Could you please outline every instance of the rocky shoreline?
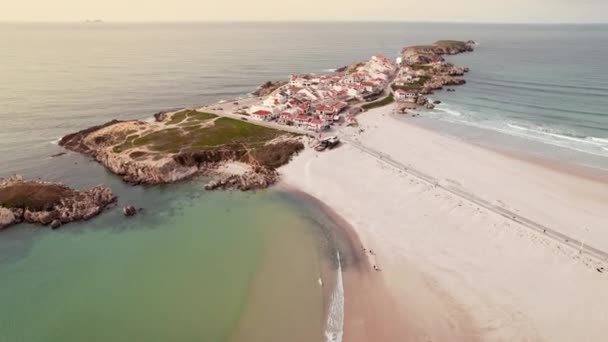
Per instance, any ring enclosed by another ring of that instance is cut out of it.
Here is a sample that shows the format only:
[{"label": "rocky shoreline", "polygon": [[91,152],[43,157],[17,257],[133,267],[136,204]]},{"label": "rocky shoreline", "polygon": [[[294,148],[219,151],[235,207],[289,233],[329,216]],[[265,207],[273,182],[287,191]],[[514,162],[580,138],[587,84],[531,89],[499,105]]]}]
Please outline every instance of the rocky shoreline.
[{"label": "rocky shoreline", "polygon": [[[137,121],[122,121],[114,120],[102,125],[95,126],[63,137],[58,144],[64,148],[90,156],[127,182],[133,184],[166,184],[181,181],[199,174],[211,174],[223,163],[234,161],[246,163],[250,168],[245,174],[238,177],[230,177],[215,185],[211,183],[208,189],[229,188],[239,189],[244,191],[265,188],[275,183],[279,177],[274,169],[288,162],[291,156],[304,148],[298,136],[269,128],[261,127],[237,120],[191,110],[184,110],[172,113],[161,112],[155,115],[156,122],[152,123]],[[209,138],[214,145],[206,146],[200,142]],[[244,132],[240,136],[235,130]],[[225,139],[225,143],[217,142]]]},{"label": "rocky shoreline", "polygon": [[80,191],[72,189],[63,184],[36,180],[24,180],[20,175],[0,179],[0,229],[23,222],[50,226],[54,229],[71,222],[92,219],[117,201],[110,188],[99,185],[88,190]]},{"label": "rocky shoreline", "polygon": [[[432,110],[436,105],[427,99],[426,95],[432,94],[436,91],[451,86],[465,85],[466,81],[462,76],[466,73],[470,71],[468,67],[457,66],[444,60],[444,55],[454,55],[474,51],[475,41],[469,41],[465,42],[461,41],[444,40],[427,45],[407,47],[402,50],[401,59],[402,68],[401,75],[407,75],[419,80],[413,84],[401,88],[414,92],[418,95],[412,103]],[[406,113],[411,106],[402,103],[397,111]],[[393,90],[399,89],[400,87],[394,87]],[[455,91],[448,88],[447,91]]]},{"label": "rocky shoreline", "polygon": [[454,55],[466,52],[471,52],[475,49],[473,47],[476,43],[471,40],[465,42],[449,40],[441,40],[429,45],[423,45],[407,47],[402,50],[403,62],[410,65],[421,64],[428,64],[446,62],[442,55]]}]

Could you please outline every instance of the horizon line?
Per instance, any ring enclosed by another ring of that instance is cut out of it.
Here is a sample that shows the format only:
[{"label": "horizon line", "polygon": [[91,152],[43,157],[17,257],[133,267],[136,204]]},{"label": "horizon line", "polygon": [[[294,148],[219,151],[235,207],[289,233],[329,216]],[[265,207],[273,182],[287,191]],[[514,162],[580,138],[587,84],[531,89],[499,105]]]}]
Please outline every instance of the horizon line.
[{"label": "horizon line", "polygon": [[118,24],[158,24],[201,23],[392,23],[442,24],[487,24],[502,25],[506,24],[517,25],[603,25],[608,24],[608,21],[602,22],[559,21],[476,21],[464,21],[420,20],[366,19],[338,20],[309,19],[295,20],[260,20],[256,19],[246,20],[140,20],[107,20],[99,18],[100,19],[58,20],[0,20],[0,24],[10,23],[25,24],[75,24],[79,23]]}]

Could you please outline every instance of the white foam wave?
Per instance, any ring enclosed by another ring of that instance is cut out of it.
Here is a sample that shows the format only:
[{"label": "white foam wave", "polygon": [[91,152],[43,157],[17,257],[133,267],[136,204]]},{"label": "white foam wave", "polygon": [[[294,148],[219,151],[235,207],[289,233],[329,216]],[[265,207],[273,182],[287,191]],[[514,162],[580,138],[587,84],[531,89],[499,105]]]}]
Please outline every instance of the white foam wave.
[{"label": "white foam wave", "polygon": [[507,126],[513,128],[524,131],[530,132],[534,134],[540,134],[550,136],[559,139],[567,140],[572,141],[579,143],[595,145],[600,147],[608,145],[608,139],[605,139],[593,137],[576,137],[558,133],[552,132],[546,129],[540,128],[528,128],[513,124],[508,123]]},{"label": "white foam wave", "polygon": [[434,111],[435,117],[441,120],[475,127],[494,131],[527,139],[535,140],[546,144],[569,149],[579,152],[605,157],[608,157],[608,138],[590,137],[579,137],[560,131],[540,126],[528,126],[524,124],[494,119],[488,120],[477,120],[483,118],[483,115],[472,115],[471,113],[458,111],[452,108],[442,106]]},{"label": "white foam wave", "polygon": [[344,292],[342,272],[340,255],[337,251],[337,260],[338,264],[336,285],[331,296],[326,325],[325,334],[327,342],[342,342],[344,322]]},{"label": "white foam wave", "polygon": [[454,116],[458,117],[463,115],[463,113],[458,111],[447,108],[442,108],[438,110],[438,111]]},{"label": "white foam wave", "polygon": [[608,146],[608,139],[602,138],[592,137],[588,138],[592,141],[597,142],[604,144],[607,144]]},{"label": "white foam wave", "polygon": [[338,69],[332,68],[326,68],[328,69],[324,69],[321,71],[328,73],[332,73],[336,71]]},{"label": "white foam wave", "polygon": [[60,138],[62,137],[58,138],[54,140],[53,139],[50,143],[54,145],[59,145],[59,141],[60,142],[62,138]]}]

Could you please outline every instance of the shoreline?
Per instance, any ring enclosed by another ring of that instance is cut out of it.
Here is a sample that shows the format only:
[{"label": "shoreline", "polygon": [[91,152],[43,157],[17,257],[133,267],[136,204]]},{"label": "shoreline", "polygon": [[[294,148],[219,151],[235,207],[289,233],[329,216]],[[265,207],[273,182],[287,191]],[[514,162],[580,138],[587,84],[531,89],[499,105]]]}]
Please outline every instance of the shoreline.
[{"label": "shoreline", "polygon": [[[579,161],[561,160],[555,156],[542,156],[537,152],[528,152],[522,149],[511,146],[504,146],[500,143],[487,138],[482,138],[481,141],[474,141],[459,138],[456,134],[445,131],[437,127],[433,127],[432,122],[440,120],[436,119],[429,119],[428,123],[421,124],[411,120],[416,120],[416,118],[405,116],[399,116],[399,114],[392,114],[393,118],[400,122],[453,139],[488,150],[498,153],[511,158],[537,165],[543,166],[549,169],[559,171],[567,174],[576,176],[601,182],[608,182],[608,169],[601,168],[594,165],[583,164]],[[520,137],[502,132],[497,132],[484,128],[474,128],[490,134],[502,135],[507,138],[518,139],[522,141],[527,141],[528,139],[524,137]],[[554,146],[546,143],[534,141],[538,146],[549,147]],[[575,151],[564,147],[557,147],[567,151]],[[466,125],[458,123],[449,123],[447,124],[461,125],[466,128]],[[587,154],[584,152],[576,151],[575,154]]]},{"label": "shoreline", "polygon": [[[278,184],[279,191],[285,191],[299,200],[303,201],[313,208],[322,212],[332,224],[330,231],[332,247],[336,248],[347,259],[342,265],[342,274],[344,281],[344,317],[343,340],[347,341],[362,342],[377,340],[385,341],[407,339],[418,340],[425,335],[418,330],[415,324],[411,323],[396,304],[392,295],[388,288],[382,271],[377,271],[372,267],[378,265],[377,254],[370,254],[370,249],[363,238],[351,224],[324,202],[308,193],[286,182],[282,182]],[[326,300],[331,300],[332,289],[324,289]],[[331,305],[328,301],[325,306]]]},{"label": "shoreline", "polygon": [[[601,289],[608,284],[604,265],[579,254],[575,246],[565,247],[515,221],[424,182],[356,149],[348,141],[345,145],[332,151],[318,153],[308,149],[280,170],[283,182],[315,197],[351,224],[354,233],[376,253],[388,295],[401,310],[408,310],[415,318],[408,317],[408,322],[434,340],[509,340],[542,339],[562,341],[600,338],[602,320],[597,318],[608,298]],[[602,191],[607,185],[527,160],[519,160],[499,152],[455,139],[416,125],[385,120],[389,110],[380,108],[360,115],[365,132],[353,137],[397,160],[436,177],[441,183],[489,200],[507,209],[553,227],[553,223],[582,221],[592,223],[586,239],[604,249],[608,240],[600,228],[608,219],[601,211]],[[576,289],[586,289],[561,300],[568,310],[552,310],[550,303],[562,293],[571,293]],[[597,322],[590,327],[582,322],[593,317]],[[554,228],[563,233],[567,226],[561,223]],[[542,292],[530,289],[531,284]]]}]

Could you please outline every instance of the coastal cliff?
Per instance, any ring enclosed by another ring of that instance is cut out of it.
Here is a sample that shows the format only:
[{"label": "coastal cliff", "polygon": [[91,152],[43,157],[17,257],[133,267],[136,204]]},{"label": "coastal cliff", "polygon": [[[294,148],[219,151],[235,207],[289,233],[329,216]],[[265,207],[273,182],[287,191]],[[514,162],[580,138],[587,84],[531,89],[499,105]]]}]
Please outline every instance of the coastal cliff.
[{"label": "coastal cliff", "polygon": [[443,62],[446,60],[441,56],[446,55],[453,55],[473,51],[474,49],[475,42],[471,41],[463,42],[464,41],[445,40],[441,40],[429,45],[423,45],[407,47],[402,50],[402,54],[403,62],[409,64],[427,64],[439,62]]},{"label": "coastal cliff", "polygon": [[[429,45],[413,46],[404,48],[402,52],[400,69],[394,83],[392,85],[392,91],[399,93],[395,96],[398,100],[398,112],[405,113],[410,109],[415,109],[415,105],[422,106],[428,109],[433,109],[436,103],[431,103],[425,95],[433,94],[435,90],[440,90],[447,86],[455,86],[465,84],[466,80],[461,76],[470,71],[468,67],[457,66],[444,60],[443,55],[453,55],[473,51],[474,41],[465,41],[442,40]],[[449,92],[455,89],[448,89]]]},{"label": "coastal cliff", "polygon": [[134,184],[160,184],[171,183],[186,179],[198,174],[214,174],[224,163],[237,162],[243,163],[248,166],[237,178],[232,175],[229,181],[219,186],[212,182],[207,189],[226,188],[237,188],[243,190],[264,188],[276,182],[278,176],[274,170],[289,161],[292,155],[304,148],[299,136],[233,119],[191,110],[184,110],[177,112],[164,114],[156,117],[157,122],[150,123],[141,121],[113,121],[68,135],[61,139],[59,144],[68,149],[91,156],[125,181]]},{"label": "coastal cliff", "polygon": [[47,182],[38,180],[34,181],[25,180],[19,175],[0,179],[0,229],[23,222],[45,225],[50,225],[54,230],[64,224],[81,220],[88,220],[99,214],[110,205],[115,202],[116,198],[110,189],[104,186],[100,185],[84,191],[74,190],[60,183]]}]

